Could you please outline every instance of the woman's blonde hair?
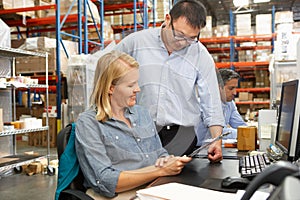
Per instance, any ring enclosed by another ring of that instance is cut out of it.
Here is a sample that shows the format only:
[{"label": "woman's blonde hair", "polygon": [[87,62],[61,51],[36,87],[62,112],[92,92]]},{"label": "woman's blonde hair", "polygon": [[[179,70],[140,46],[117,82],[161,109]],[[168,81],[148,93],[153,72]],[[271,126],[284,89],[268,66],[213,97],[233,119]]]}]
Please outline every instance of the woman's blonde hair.
[{"label": "woman's blonde hair", "polygon": [[103,122],[112,117],[112,113],[111,109],[109,93],[110,87],[117,84],[117,82],[131,70],[134,68],[139,68],[139,64],[134,58],[129,55],[125,53],[114,50],[102,56],[98,61],[94,77],[94,87],[91,95],[90,102],[91,106],[96,106],[97,110],[96,119]]}]

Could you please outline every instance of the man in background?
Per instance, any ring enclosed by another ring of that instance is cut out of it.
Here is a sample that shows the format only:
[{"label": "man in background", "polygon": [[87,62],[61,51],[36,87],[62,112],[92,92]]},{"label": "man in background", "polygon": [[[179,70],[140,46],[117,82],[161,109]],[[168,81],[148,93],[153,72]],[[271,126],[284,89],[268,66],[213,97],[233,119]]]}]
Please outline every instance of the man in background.
[{"label": "man in background", "polygon": [[[238,86],[238,81],[240,77],[238,73],[233,70],[229,69],[216,69],[216,72],[219,86],[220,98],[221,98],[223,114],[225,119],[225,126],[223,129],[223,133],[230,131],[231,133],[223,138],[226,139],[237,139],[237,126],[245,126],[247,125],[239,113],[235,104],[234,99],[236,94],[236,89]],[[196,129],[197,141],[197,146],[201,146],[205,140],[210,138],[209,130],[205,127],[204,123],[200,123]]]},{"label": "man in background", "polygon": [[223,130],[223,133],[230,131],[232,132],[224,138],[228,138],[235,139],[237,138],[237,127],[240,126],[245,126],[247,125],[238,111],[236,105],[234,101],[234,99],[236,95],[237,94],[236,89],[238,86],[238,81],[240,77],[238,73],[233,70],[229,69],[219,69],[219,72],[223,82],[224,86],[224,88],[220,87],[220,92],[222,103],[223,112],[225,120],[226,125]]}]

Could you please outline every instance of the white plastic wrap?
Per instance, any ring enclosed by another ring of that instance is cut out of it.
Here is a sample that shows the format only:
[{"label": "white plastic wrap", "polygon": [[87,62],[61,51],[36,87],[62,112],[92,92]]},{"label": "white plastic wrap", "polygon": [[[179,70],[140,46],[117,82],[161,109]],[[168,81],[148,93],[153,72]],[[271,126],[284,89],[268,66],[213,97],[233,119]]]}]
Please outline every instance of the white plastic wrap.
[{"label": "white plastic wrap", "polygon": [[71,123],[76,120],[79,114],[85,110],[89,107],[89,101],[90,97],[93,87],[94,75],[98,59],[103,55],[112,50],[115,45],[115,41],[110,44],[104,50],[98,51],[93,54],[87,55],[83,55],[71,56],[69,61],[67,73],[68,87],[68,116]]}]

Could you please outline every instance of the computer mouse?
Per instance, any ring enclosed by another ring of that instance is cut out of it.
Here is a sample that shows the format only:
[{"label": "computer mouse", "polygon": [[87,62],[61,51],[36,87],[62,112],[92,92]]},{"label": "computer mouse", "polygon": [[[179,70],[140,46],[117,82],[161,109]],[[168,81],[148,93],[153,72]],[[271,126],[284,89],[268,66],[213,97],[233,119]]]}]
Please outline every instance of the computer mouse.
[{"label": "computer mouse", "polygon": [[235,177],[227,177],[222,180],[221,184],[223,188],[234,189],[245,189],[250,182],[247,178]]}]

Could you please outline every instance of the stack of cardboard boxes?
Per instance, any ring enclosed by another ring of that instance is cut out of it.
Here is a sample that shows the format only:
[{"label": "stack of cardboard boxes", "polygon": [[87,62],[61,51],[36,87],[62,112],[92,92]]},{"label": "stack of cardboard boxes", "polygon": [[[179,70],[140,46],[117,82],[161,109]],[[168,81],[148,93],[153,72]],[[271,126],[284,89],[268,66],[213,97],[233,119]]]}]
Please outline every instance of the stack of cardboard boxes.
[{"label": "stack of cardboard boxes", "polygon": [[4,109],[0,108],[0,132],[3,131],[3,110]]},{"label": "stack of cardboard boxes", "polygon": [[[20,41],[16,40],[12,40],[12,48],[20,48],[25,50],[41,52],[48,52],[48,72],[51,72],[55,74],[57,66],[56,63],[56,38],[40,37],[34,37],[32,38],[28,38],[25,40]],[[46,59],[43,57],[18,57],[16,60],[16,75],[22,74],[26,74],[34,72],[37,73],[45,73]],[[67,53],[61,48],[60,57],[60,63],[61,73],[66,74],[68,64],[68,60],[67,55],[75,55],[78,54],[78,43],[72,41],[64,40],[63,43],[66,49]]]}]

